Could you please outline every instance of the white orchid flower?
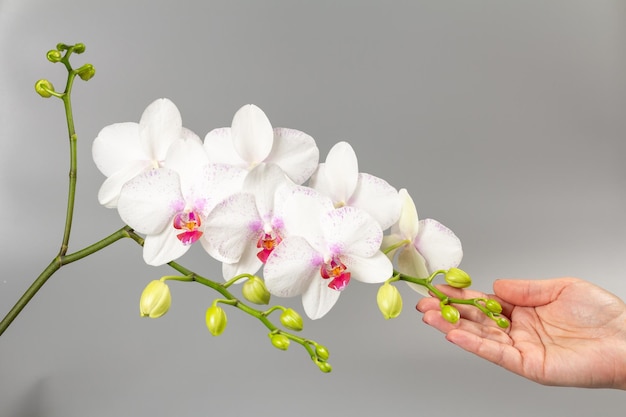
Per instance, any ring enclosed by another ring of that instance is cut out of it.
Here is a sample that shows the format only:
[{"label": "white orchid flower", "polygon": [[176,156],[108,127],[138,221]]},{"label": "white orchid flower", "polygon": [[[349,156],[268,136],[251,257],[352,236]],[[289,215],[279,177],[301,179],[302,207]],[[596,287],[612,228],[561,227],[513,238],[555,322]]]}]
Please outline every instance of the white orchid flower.
[{"label": "white orchid flower", "polygon": [[358,162],[355,152],[348,142],[339,142],[332,147],[327,156],[325,163],[321,163],[309,182],[310,186],[331,198],[335,207],[350,206],[363,209],[378,221],[384,231],[397,221],[400,214],[400,201],[397,190],[382,179],[366,173],[358,173]]},{"label": "white orchid flower", "polygon": [[390,260],[379,250],[383,235],[381,227],[372,217],[362,210],[352,207],[334,208],[332,201],[309,188],[300,187],[294,190],[287,203],[283,218],[287,234],[282,241],[271,253],[264,268],[264,276],[267,289],[273,294],[284,297],[301,295],[305,313],[312,319],[318,319],[325,315],[337,301],[341,292],[348,284],[351,278],[368,283],[381,283],[391,276],[393,267]]},{"label": "white orchid flower", "polygon": [[178,139],[184,138],[197,137],[194,133],[182,126],[182,119],[179,111],[173,102],[168,99],[157,99],[148,106],[143,113],[139,123],[129,122],[112,124],[103,128],[94,141],[92,147],[92,156],[97,167],[107,178],[99,189],[98,198],[100,203],[109,208],[115,208],[123,185],[132,178],[150,169],[162,167],[167,152],[171,144]]},{"label": "white orchid flower", "polygon": [[[398,271],[418,278],[425,278],[437,270],[446,270],[458,266],[462,260],[463,252],[460,240],[452,231],[438,221],[431,219],[419,220],[415,204],[405,188],[398,191],[403,203],[399,220],[391,227],[390,234],[383,238],[383,248],[398,246],[398,248],[388,254],[392,259],[397,254]],[[428,295],[427,288],[416,284],[408,283],[412,288],[422,295]]]},{"label": "white orchid flower", "polygon": [[266,261],[270,254],[284,237],[282,210],[290,186],[296,186],[276,164],[262,164],[253,169],[247,176],[241,192],[233,195],[217,205],[207,218],[204,229],[206,239],[201,240],[209,254],[223,263],[223,275],[226,280],[243,273],[255,274]]},{"label": "white orchid flower", "polygon": [[138,232],[146,235],[143,250],[144,261],[151,265],[161,265],[180,257],[189,249],[190,245],[203,237],[202,224],[213,207],[241,186],[246,172],[240,169],[224,165],[210,164],[199,137],[176,140],[171,146],[163,163],[163,167],[151,169],[127,182],[122,188],[118,202],[117,209],[123,221]]},{"label": "white orchid flower", "polygon": [[231,127],[214,129],[206,135],[204,144],[211,162],[228,164],[243,168],[250,171],[260,164],[273,163],[279,166],[294,183],[303,184],[315,170],[319,160],[319,151],[312,137],[300,131],[286,128],[273,128],[265,113],[257,106],[250,104],[239,109],[234,116]]}]

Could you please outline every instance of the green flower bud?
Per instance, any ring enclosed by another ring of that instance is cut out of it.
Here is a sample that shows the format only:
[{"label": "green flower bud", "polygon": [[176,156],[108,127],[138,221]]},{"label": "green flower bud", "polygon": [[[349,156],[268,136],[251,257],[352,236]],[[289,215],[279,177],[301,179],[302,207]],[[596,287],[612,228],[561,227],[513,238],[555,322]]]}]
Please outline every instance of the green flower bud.
[{"label": "green flower bud", "polygon": [[91,64],[85,64],[77,70],[77,74],[83,81],[87,81],[91,79],[95,74],[95,67]]},{"label": "green flower bud", "polygon": [[84,44],[82,43],[78,43],[73,46],[73,52],[77,54],[82,54],[85,50],[86,48]]},{"label": "green flower bud", "polygon": [[47,98],[51,97],[53,92],[55,91],[53,86],[51,82],[45,79],[41,79],[36,82],[35,87],[36,92],[42,97]]},{"label": "green flower bud", "polygon": [[396,318],[401,312],[403,305],[402,299],[399,290],[394,286],[387,282],[379,288],[377,295],[377,303],[379,308],[385,319]]},{"label": "green flower bud", "polygon": [[460,313],[457,308],[451,305],[447,304],[441,307],[441,313],[443,318],[447,321],[453,324],[457,322],[460,318]]},{"label": "green flower bud", "polygon": [[316,356],[320,359],[324,361],[325,361],[328,359],[329,355],[329,353],[326,347],[322,345],[317,345],[316,348]]},{"label": "green flower bud", "polygon": [[261,305],[265,305],[269,303],[270,298],[270,294],[265,286],[264,282],[257,276],[253,276],[253,277],[249,279],[243,284],[242,291],[243,296],[249,301],[253,303]]},{"label": "green flower bud", "polygon": [[290,344],[290,341],[288,337],[282,334],[273,334],[270,336],[271,342],[274,346],[275,347],[281,350],[287,350]]},{"label": "green flower bud", "polygon": [[505,329],[509,327],[510,323],[509,320],[504,317],[498,317],[496,320],[497,325],[501,328]]},{"label": "green flower bud", "polygon": [[140,315],[143,317],[157,318],[162,316],[169,310],[171,303],[171,294],[168,285],[159,280],[153,280],[146,286],[141,295],[140,300]]},{"label": "green flower bud", "polygon": [[332,371],[332,367],[329,363],[325,362],[317,362],[318,367],[322,372],[327,373],[331,372]]},{"label": "green flower bud", "polygon": [[208,329],[213,336],[219,336],[225,330],[227,323],[227,317],[225,312],[220,306],[214,305],[207,309],[206,314],[206,324]]},{"label": "green flower bud", "polygon": [[49,61],[54,63],[59,62],[61,61],[62,57],[62,53],[58,50],[54,49],[47,52],[46,56]]},{"label": "green flower bud", "polygon": [[66,50],[70,48],[70,46],[66,44],[62,43],[58,43],[56,46],[57,50],[62,51],[62,50]]},{"label": "green flower bud", "polygon": [[280,316],[280,320],[283,326],[294,331],[298,331],[302,330],[303,326],[303,320],[301,316],[294,310],[290,308],[285,309]]},{"label": "green flower bud", "polygon": [[450,268],[445,274],[445,281],[451,286],[455,288],[466,288],[470,286],[472,282],[471,277],[464,271],[458,268]]},{"label": "green flower bud", "polygon": [[499,314],[502,312],[502,308],[501,304],[497,301],[493,299],[490,299],[485,302],[485,306],[490,312],[494,313]]}]

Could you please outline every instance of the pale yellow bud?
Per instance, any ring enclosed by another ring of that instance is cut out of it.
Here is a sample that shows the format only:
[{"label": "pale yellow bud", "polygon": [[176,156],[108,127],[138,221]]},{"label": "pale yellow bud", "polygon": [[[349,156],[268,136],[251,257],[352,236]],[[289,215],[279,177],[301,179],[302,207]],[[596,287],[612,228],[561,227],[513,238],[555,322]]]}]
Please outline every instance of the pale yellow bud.
[{"label": "pale yellow bud", "polygon": [[451,286],[457,288],[466,288],[470,286],[472,282],[471,277],[464,271],[458,268],[450,268],[445,274],[445,281]]},{"label": "pale yellow bud", "polygon": [[264,282],[259,278],[255,276],[251,277],[243,284],[242,291],[243,296],[249,301],[253,303],[261,305],[265,305],[269,303],[270,297],[270,293],[266,288]]},{"label": "pale yellow bud", "polygon": [[171,304],[171,294],[168,285],[159,280],[153,280],[146,286],[141,295],[140,302],[140,313],[142,317],[158,318],[164,315],[168,311]]},{"label": "pale yellow bud", "polygon": [[396,318],[401,312],[403,304],[400,293],[396,287],[387,282],[379,288],[377,295],[377,303],[379,308],[385,319]]},{"label": "pale yellow bud", "polygon": [[220,306],[215,305],[208,308],[206,312],[206,324],[208,329],[213,336],[219,336],[225,330],[227,323],[227,317],[225,312]]}]

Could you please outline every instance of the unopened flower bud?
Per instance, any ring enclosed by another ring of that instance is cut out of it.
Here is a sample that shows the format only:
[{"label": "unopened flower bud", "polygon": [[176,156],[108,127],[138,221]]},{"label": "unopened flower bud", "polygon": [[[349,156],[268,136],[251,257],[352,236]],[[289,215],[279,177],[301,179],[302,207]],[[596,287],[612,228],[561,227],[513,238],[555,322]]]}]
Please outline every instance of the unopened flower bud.
[{"label": "unopened flower bud", "polygon": [[490,299],[485,302],[485,306],[490,312],[494,313],[499,314],[502,312],[502,308],[501,304],[497,301],[493,299]]},{"label": "unopened flower bud", "polygon": [[460,313],[458,309],[451,305],[447,304],[441,307],[441,313],[443,318],[447,321],[453,324],[457,322],[460,318]]},{"label": "unopened flower bud", "polygon": [[401,312],[403,304],[399,290],[394,286],[386,282],[379,289],[377,295],[377,303],[379,308],[385,319],[396,318]]},{"label": "unopened flower bud", "polygon": [[54,88],[51,82],[45,79],[41,79],[36,82],[35,87],[36,92],[41,96],[45,98],[47,98],[51,97],[53,92],[54,92]]},{"label": "unopened flower bud", "polygon": [[49,61],[55,63],[61,61],[62,57],[62,53],[58,50],[54,49],[47,52],[46,56]]},{"label": "unopened flower bud", "polygon": [[265,285],[263,281],[257,276],[252,276],[254,277],[250,278],[243,284],[242,291],[243,296],[249,301],[253,303],[261,305],[265,305],[269,303],[270,298],[270,294]]},{"label": "unopened flower bud", "polygon": [[76,43],[73,48],[73,52],[77,54],[82,54],[85,50],[86,48],[84,44],[82,43]]},{"label": "unopened flower bud", "polygon": [[301,316],[294,310],[290,308],[288,308],[282,312],[280,316],[280,320],[283,326],[295,331],[300,331],[303,327],[303,320]]},{"label": "unopened flower bud", "polygon": [[271,342],[274,346],[275,347],[281,350],[287,350],[290,344],[290,341],[288,337],[282,334],[273,334],[270,336]]},{"label": "unopened flower bud", "polygon": [[208,329],[213,336],[218,336],[225,330],[227,323],[227,317],[225,312],[220,306],[214,305],[207,309],[206,314],[206,324]]},{"label": "unopened flower bud", "polygon": [[504,329],[508,328],[510,324],[509,320],[504,317],[500,317],[496,319],[496,322],[499,327]]},{"label": "unopened flower bud", "polygon": [[77,70],[77,74],[83,81],[87,81],[91,79],[95,74],[95,67],[91,64],[85,64]]},{"label": "unopened flower bud", "polygon": [[140,300],[140,315],[143,317],[157,318],[162,316],[169,310],[171,303],[171,294],[168,285],[159,280],[153,280],[146,286],[141,295]]},{"label": "unopened flower bud", "polygon": [[318,358],[324,361],[328,359],[329,355],[329,353],[326,347],[322,345],[317,345],[315,351]]},{"label": "unopened flower bud", "polygon": [[318,367],[322,372],[327,373],[331,372],[332,371],[332,367],[329,363],[325,362],[317,362]]},{"label": "unopened flower bud", "polygon": [[445,281],[451,286],[455,288],[466,288],[470,286],[472,282],[471,277],[464,271],[458,268],[450,268],[445,274]]}]

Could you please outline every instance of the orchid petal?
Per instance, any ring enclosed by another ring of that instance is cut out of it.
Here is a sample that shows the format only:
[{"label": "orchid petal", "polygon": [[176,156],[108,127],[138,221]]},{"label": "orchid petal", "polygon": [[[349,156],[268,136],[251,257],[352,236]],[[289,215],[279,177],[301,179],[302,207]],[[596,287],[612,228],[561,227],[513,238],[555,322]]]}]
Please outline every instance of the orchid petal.
[{"label": "orchid petal", "polygon": [[[413,245],[409,245],[401,250],[398,257],[398,270],[402,273],[417,278],[427,278],[430,274],[426,266],[426,263],[424,259]],[[422,295],[428,296],[428,290],[423,286],[411,283],[408,283],[411,288]]]},{"label": "orchid petal", "polygon": [[140,233],[151,234],[158,234],[171,223],[176,212],[184,208],[184,202],[181,195],[178,174],[171,170],[164,168],[148,171],[127,182],[122,189],[118,203],[118,211],[123,221]]},{"label": "orchid petal", "polygon": [[286,184],[290,181],[283,171],[278,165],[272,164],[260,164],[248,173],[243,185],[243,191],[255,194],[257,207],[259,212],[262,216],[271,215],[274,210],[274,204],[276,191],[281,185]]},{"label": "orchid petal", "polygon": [[302,301],[305,312],[310,319],[318,319],[326,315],[339,299],[341,292],[328,287],[329,280],[322,279],[319,275],[309,283],[310,284],[302,296]]},{"label": "orchid petal", "polygon": [[330,197],[336,207],[346,205],[356,188],[358,180],[358,161],[353,149],[347,142],[339,142],[331,148],[327,156],[325,163],[319,165],[317,171],[311,180],[311,187]]},{"label": "orchid petal", "polygon": [[225,127],[223,128],[218,128],[211,131],[205,136],[204,143],[204,147],[211,163],[229,164],[235,166],[247,169],[247,164],[236,151],[233,145],[231,127]]},{"label": "orchid petal", "polygon": [[144,110],[139,123],[139,134],[141,145],[147,155],[149,155],[151,160],[161,161],[165,159],[166,153],[170,145],[182,136],[182,118],[178,109],[174,103],[168,99],[163,98],[155,100]]},{"label": "orchid petal", "polygon": [[354,207],[347,206],[330,211],[321,217],[320,221],[325,240],[330,251],[333,255],[344,254],[352,254],[364,257],[368,257],[374,255],[380,248],[383,236],[382,230],[377,222],[368,214],[364,211]]},{"label": "orchid petal", "polygon": [[412,241],[416,237],[419,230],[419,220],[417,210],[413,200],[406,189],[403,188],[398,192],[401,203],[401,208],[400,217],[397,223],[392,227],[391,231],[400,235],[404,238]]},{"label": "orchid petal", "polygon": [[255,166],[264,161],[272,149],[273,139],[273,130],[270,121],[262,110],[253,104],[249,104],[244,106],[237,111],[233,119],[231,131],[233,146],[242,159],[246,161],[249,166]]},{"label": "orchid petal", "polygon": [[457,267],[460,263],[463,255],[461,243],[458,237],[452,231],[442,224],[435,220],[431,219],[425,219],[419,221],[419,231],[414,243],[415,247],[421,254],[425,260],[429,273],[442,269],[446,270],[453,267]]},{"label": "orchid petal", "polygon": [[266,163],[274,163],[280,166],[291,180],[297,184],[301,184],[311,177],[311,176],[316,169],[319,161],[319,150],[316,145],[314,139],[306,133],[294,129],[284,128],[274,128],[273,146],[269,155],[265,160]]},{"label": "orchid petal", "polygon": [[290,191],[292,192],[285,196],[285,201],[282,207],[284,227],[287,235],[296,235],[305,237],[314,247],[320,251],[325,251],[325,244],[323,244],[323,233],[320,222],[323,215],[328,212],[334,210],[330,199],[307,187],[297,186]]},{"label": "orchid petal", "polygon": [[306,290],[312,280],[321,279],[319,271],[321,265],[323,261],[319,254],[311,246],[304,238],[297,236],[292,236],[284,239],[271,253],[264,267],[263,273],[266,286],[269,292],[280,297],[289,297],[301,294]]},{"label": "orchid petal", "polygon": [[253,195],[241,193],[233,195],[216,206],[205,219],[203,233],[201,239],[202,247],[213,257],[219,261],[229,263],[238,262],[248,245],[255,244],[262,227]]},{"label": "orchid petal", "polygon": [[374,176],[365,173],[361,173],[355,190],[348,203],[351,206],[360,208],[368,212],[380,225],[383,230],[385,230],[395,223],[400,216],[401,202],[398,193],[395,188],[390,185],[384,180]]},{"label": "orchid petal", "polygon": [[191,194],[191,190],[195,182],[199,176],[199,171],[203,166],[208,165],[209,159],[203,147],[200,139],[193,134],[186,138],[179,139],[172,143],[167,153],[163,166],[173,170],[179,174],[180,178],[182,194],[187,197]]},{"label": "orchid petal", "polygon": [[147,170],[150,169],[150,161],[135,161],[107,178],[103,183],[98,192],[98,199],[101,204],[108,208],[113,208],[117,207],[118,201],[122,187],[130,180]]},{"label": "orchid petal", "polygon": [[224,279],[227,280],[231,278],[245,273],[250,274],[256,274],[263,264],[256,255],[258,250],[255,245],[249,245],[244,249],[243,253],[238,261],[234,263],[222,263],[222,271]]},{"label": "orchid petal", "polygon": [[172,227],[167,227],[160,233],[147,235],[144,242],[143,251],[143,258],[146,263],[153,266],[157,266],[165,264],[180,257],[188,251],[190,245],[184,245],[175,235],[179,232]]},{"label": "orchid petal", "polygon": [[385,281],[393,275],[393,265],[387,256],[379,251],[372,256],[363,258],[355,256],[345,255],[341,258],[343,262],[347,267],[347,271],[351,273],[353,278],[365,283],[380,283]]},{"label": "orchid petal", "polygon": [[104,127],[98,134],[92,145],[92,157],[97,167],[105,176],[109,177],[135,161],[146,160],[150,159],[144,152],[140,145],[139,138],[139,125],[136,123],[128,122],[126,123],[117,123]]},{"label": "orchid petal", "polygon": [[214,207],[228,197],[240,191],[247,172],[246,170],[228,165],[218,164],[209,164],[199,168],[199,172],[194,176],[193,180],[184,191],[186,193],[185,197],[189,203],[205,217],[209,214]]}]

